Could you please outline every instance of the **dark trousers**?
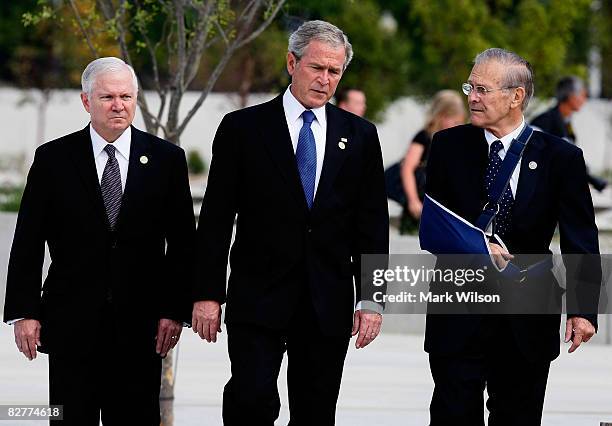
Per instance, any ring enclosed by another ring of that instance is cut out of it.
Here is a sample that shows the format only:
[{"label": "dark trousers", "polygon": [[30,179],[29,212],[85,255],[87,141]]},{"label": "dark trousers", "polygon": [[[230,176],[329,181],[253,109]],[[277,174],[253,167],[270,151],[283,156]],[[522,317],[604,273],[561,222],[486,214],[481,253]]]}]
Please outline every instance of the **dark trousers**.
[{"label": "dark trousers", "polygon": [[484,398],[483,393],[486,386],[488,397],[486,405],[490,413],[488,426],[540,426],[547,381],[550,364],[549,360],[534,361],[526,359],[522,354],[510,329],[504,320],[494,319],[492,315],[487,325],[491,331],[484,333],[482,345],[483,350],[461,355],[442,355],[430,354],[429,361],[435,386],[430,408],[430,426],[464,425],[469,426],[484,426]]},{"label": "dark trousers", "polygon": [[279,414],[280,402],[277,385],[278,376],[284,354],[287,350],[288,362],[287,384],[289,396],[290,426],[312,425],[323,426],[335,424],[336,404],[340,387],[342,373],[350,336],[326,336],[319,327],[310,303],[306,303],[297,313],[288,330],[273,330],[253,325],[235,324],[227,324],[228,340],[228,350],[231,363],[231,377],[224,389],[223,398],[223,420],[225,425],[236,426],[273,426]]},{"label": "dark trousers", "polygon": [[161,358],[155,352],[154,342],[148,343],[133,339],[135,332],[124,325],[120,328],[110,321],[101,327],[92,329],[92,339],[100,343],[99,349],[82,351],[77,343],[69,352],[49,353],[49,363],[50,405],[63,405],[63,421],[52,421],[51,424],[80,426],[99,425],[100,417],[103,425],[143,425],[160,426],[159,394],[161,377]]}]

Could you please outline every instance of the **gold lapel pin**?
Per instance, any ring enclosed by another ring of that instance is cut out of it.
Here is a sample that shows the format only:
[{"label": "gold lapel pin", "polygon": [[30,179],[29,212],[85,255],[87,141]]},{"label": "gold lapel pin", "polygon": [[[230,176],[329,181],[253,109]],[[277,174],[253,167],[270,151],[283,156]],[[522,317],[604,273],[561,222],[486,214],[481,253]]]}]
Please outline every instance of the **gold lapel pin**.
[{"label": "gold lapel pin", "polygon": [[148,163],[148,157],[144,155],[140,157],[140,161],[143,165]]},{"label": "gold lapel pin", "polygon": [[531,170],[535,170],[537,167],[537,163],[534,161],[530,161],[532,162],[529,162],[528,166]]}]

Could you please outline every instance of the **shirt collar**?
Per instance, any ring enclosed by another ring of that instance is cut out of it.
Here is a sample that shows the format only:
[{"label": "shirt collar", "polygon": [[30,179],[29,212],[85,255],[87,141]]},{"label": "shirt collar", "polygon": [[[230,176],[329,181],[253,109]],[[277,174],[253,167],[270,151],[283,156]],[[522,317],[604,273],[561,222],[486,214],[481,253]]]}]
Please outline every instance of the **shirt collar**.
[{"label": "shirt collar", "polygon": [[525,120],[523,116],[520,125],[511,132],[501,138],[496,137],[496,136],[486,129],[484,130],[486,139],[489,147],[489,149],[494,141],[499,140],[503,143],[504,152],[507,152],[511,144],[513,139],[517,139],[523,129],[525,125]]},{"label": "shirt collar", "polygon": [[[283,106],[287,117],[291,123],[295,123],[301,116],[304,111],[307,110],[293,95],[290,90],[291,85],[289,85],[285,92],[283,96]],[[321,107],[317,108],[310,109],[315,115],[316,119],[320,125],[324,126],[323,125],[326,121],[325,105]]]},{"label": "shirt collar", "polygon": [[[125,159],[129,161],[130,148],[131,142],[131,125],[111,144],[116,147],[116,151]],[[90,123],[90,135],[92,142],[93,148],[94,158],[97,158],[104,149],[109,143],[97,133]]]}]

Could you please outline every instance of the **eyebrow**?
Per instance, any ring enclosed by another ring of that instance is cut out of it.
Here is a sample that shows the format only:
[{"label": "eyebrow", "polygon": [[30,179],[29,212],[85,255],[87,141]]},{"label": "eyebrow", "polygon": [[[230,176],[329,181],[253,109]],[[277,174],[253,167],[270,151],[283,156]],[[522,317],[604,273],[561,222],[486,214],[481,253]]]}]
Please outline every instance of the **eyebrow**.
[{"label": "eyebrow", "polygon": [[341,72],[342,68],[343,67],[328,66],[324,64],[316,62],[307,63],[307,66],[311,66],[320,68],[324,68],[335,71],[340,72]]}]

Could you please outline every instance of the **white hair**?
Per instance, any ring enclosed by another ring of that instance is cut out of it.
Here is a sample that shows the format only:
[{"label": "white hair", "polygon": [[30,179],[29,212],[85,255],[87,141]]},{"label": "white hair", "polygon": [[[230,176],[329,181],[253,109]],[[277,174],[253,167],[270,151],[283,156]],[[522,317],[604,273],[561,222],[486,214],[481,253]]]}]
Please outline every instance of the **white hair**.
[{"label": "white hair", "polygon": [[102,57],[90,62],[82,73],[81,82],[83,92],[90,96],[93,90],[93,87],[97,78],[101,74],[116,72],[120,72],[128,69],[132,75],[133,85],[136,92],[138,92],[138,81],[134,69],[128,64],[121,59],[116,57]]},{"label": "white hair", "polygon": [[495,61],[504,66],[504,85],[509,88],[522,87],[525,89],[525,95],[521,107],[522,111],[526,110],[530,100],[534,93],[534,75],[532,67],[529,62],[515,53],[501,48],[490,48],[476,55],[473,63],[476,65],[491,61]]}]

